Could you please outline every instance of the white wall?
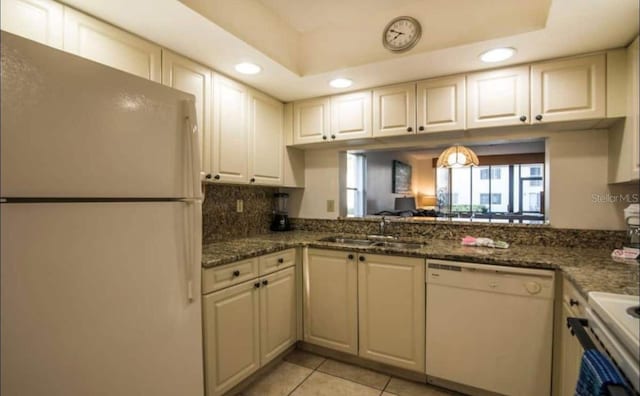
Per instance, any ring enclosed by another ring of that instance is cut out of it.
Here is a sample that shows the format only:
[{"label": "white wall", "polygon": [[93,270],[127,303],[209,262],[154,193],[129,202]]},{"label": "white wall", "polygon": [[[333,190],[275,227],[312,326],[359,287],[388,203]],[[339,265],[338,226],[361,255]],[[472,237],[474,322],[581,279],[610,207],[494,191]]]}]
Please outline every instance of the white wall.
[{"label": "white wall", "polygon": [[396,194],[392,193],[392,161],[397,160],[409,164],[412,168],[412,183],[413,197],[418,190],[417,183],[418,164],[414,157],[405,152],[383,152],[370,152],[366,153],[367,163],[367,181],[366,186],[367,214],[373,214],[385,210],[393,210],[394,206],[395,198],[408,196],[412,194]]}]

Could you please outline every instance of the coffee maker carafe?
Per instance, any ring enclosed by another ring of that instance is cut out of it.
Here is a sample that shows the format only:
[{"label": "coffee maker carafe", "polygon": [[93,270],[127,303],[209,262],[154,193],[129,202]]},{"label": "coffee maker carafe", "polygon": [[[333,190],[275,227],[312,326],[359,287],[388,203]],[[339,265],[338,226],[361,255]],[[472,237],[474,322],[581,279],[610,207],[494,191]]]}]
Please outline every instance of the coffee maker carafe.
[{"label": "coffee maker carafe", "polygon": [[640,204],[631,204],[624,210],[625,216],[625,220],[627,224],[627,233],[628,237],[625,246],[629,248],[640,249]]},{"label": "coffee maker carafe", "polygon": [[270,229],[273,231],[287,231],[291,230],[290,222],[288,216],[287,204],[289,195],[286,193],[274,193],[274,205],[273,218]]}]

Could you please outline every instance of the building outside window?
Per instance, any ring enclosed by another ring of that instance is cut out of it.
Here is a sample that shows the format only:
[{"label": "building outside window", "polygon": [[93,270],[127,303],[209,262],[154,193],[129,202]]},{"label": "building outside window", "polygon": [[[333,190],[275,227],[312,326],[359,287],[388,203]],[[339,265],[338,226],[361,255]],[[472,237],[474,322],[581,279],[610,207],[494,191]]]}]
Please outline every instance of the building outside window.
[{"label": "building outside window", "polygon": [[543,216],[543,184],[544,163],[521,164],[517,163],[518,156],[513,156],[514,163],[481,166],[468,168],[439,168],[436,172],[436,187],[439,211],[457,216],[490,217],[500,216],[512,218],[538,216]]}]

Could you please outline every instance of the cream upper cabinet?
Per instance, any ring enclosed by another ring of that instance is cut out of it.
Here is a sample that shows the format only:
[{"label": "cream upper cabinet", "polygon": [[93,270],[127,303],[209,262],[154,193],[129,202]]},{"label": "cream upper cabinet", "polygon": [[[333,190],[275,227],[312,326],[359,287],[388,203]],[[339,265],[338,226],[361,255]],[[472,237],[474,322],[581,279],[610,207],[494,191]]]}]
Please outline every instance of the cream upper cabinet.
[{"label": "cream upper cabinet", "polygon": [[558,61],[553,61],[535,64],[531,65],[531,109],[532,123],[543,122],[565,121],[605,117],[605,102],[606,98],[605,81],[605,54],[581,57]]},{"label": "cream upper cabinet", "polygon": [[284,136],[283,131],[283,117],[284,111],[282,103],[268,96],[254,90],[249,91],[249,140],[250,144],[249,151],[249,180],[257,184],[282,185],[283,181]]},{"label": "cream upper cabinet", "polygon": [[358,348],[357,299],[357,258],[354,253],[319,249],[308,249],[306,259],[303,264],[304,304],[304,341],[350,354],[357,354]]},{"label": "cream upper cabinet", "polygon": [[330,133],[330,98],[320,98],[295,102],[293,106],[293,144],[301,144],[319,142],[329,139]]},{"label": "cream upper cabinet", "polygon": [[0,3],[0,26],[2,30],[6,31],[55,48],[62,49],[63,45],[63,6],[55,1],[45,0],[2,0]]},{"label": "cream upper cabinet", "polygon": [[260,307],[259,298],[259,288],[254,285],[258,280],[246,282],[214,293],[203,296],[203,322],[205,357],[205,374],[206,392],[208,396],[221,395],[260,367],[260,345],[259,322]]},{"label": "cream upper cabinet", "polygon": [[161,83],[161,48],[156,45],[115,27],[69,8],[65,6],[64,13],[64,50],[74,54],[138,76]]},{"label": "cream upper cabinet", "polygon": [[260,335],[261,365],[266,364],[296,342],[297,338],[297,316],[296,283],[295,268],[291,267],[261,278],[260,297]]},{"label": "cream upper cabinet", "polygon": [[529,124],[529,66],[514,67],[470,74],[467,75],[467,128],[471,129],[476,128],[523,124]]},{"label": "cream upper cabinet", "polygon": [[410,133],[415,133],[416,113],[416,83],[409,83],[375,89],[373,91],[373,137],[379,137],[401,135],[406,135]]},{"label": "cream upper cabinet", "polygon": [[212,156],[211,154],[213,179],[222,182],[233,182],[244,183],[248,182],[249,129],[247,124],[248,90],[244,85],[240,84],[218,74],[214,73],[213,126]]},{"label": "cream upper cabinet", "polygon": [[465,97],[465,75],[456,76],[426,80],[417,83],[417,121],[418,133],[424,133],[457,130],[461,130],[465,129],[466,108]]},{"label": "cream upper cabinet", "polygon": [[331,102],[331,133],[330,138],[333,140],[339,140],[371,137],[371,132],[372,112],[371,91],[359,92],[333,96],[330,100]]},{"label": "cream upper cabinet", "polygon": [[359,338],[359,356],[372,360],[417,372],[424,373],[425,367],[425,259],[378,255],[360,254],[366,260],[358,262]]},{"label": "cream upper cabinet", "polygon": [[639,79],[640,75],[639,62],[639,39],[637,36],[633,43],[626,50],[626,90],[624,94],[626,98],[626,104],[625,108],[626,118],[613,125],[609,131],[609,149],[608,162],[609,183],[615,183],[635,181],[640,180],[640,120]]},{"label": "cream upper cabinet", "polygon": [[163,48],[162,53],[162,84],[163,84],[194,95],[195,99],[196,111],[198,128],[200,133],[200,142],[201,170],[206,173],[210,173],[211,137],[211,120],[210,116],[212,83],[211,78],[212,72],[207,68]]}]

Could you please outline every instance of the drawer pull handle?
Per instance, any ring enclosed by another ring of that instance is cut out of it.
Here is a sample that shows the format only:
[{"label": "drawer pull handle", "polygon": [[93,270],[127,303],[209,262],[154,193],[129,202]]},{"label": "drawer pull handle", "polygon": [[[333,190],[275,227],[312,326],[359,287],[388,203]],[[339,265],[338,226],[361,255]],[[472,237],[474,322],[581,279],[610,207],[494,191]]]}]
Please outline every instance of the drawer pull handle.
[{"label": "drawer pull handle", "polygon": [[279,263],[277,264],[281,264],[285,261],[284,260],[283,258],[278,258],[277,262]]},{"label": "drawer pull handle", "polygon": [[232,275],[234,276],[232,277],[236,277],[240,276],[240,272],[239,270],[235,270],[236,271],[233,271]]},{"label": "drawer pull handle", "polygon": [[579,301],[572,299],[570,299],[570,306],[576,306],[580,305]]}]

